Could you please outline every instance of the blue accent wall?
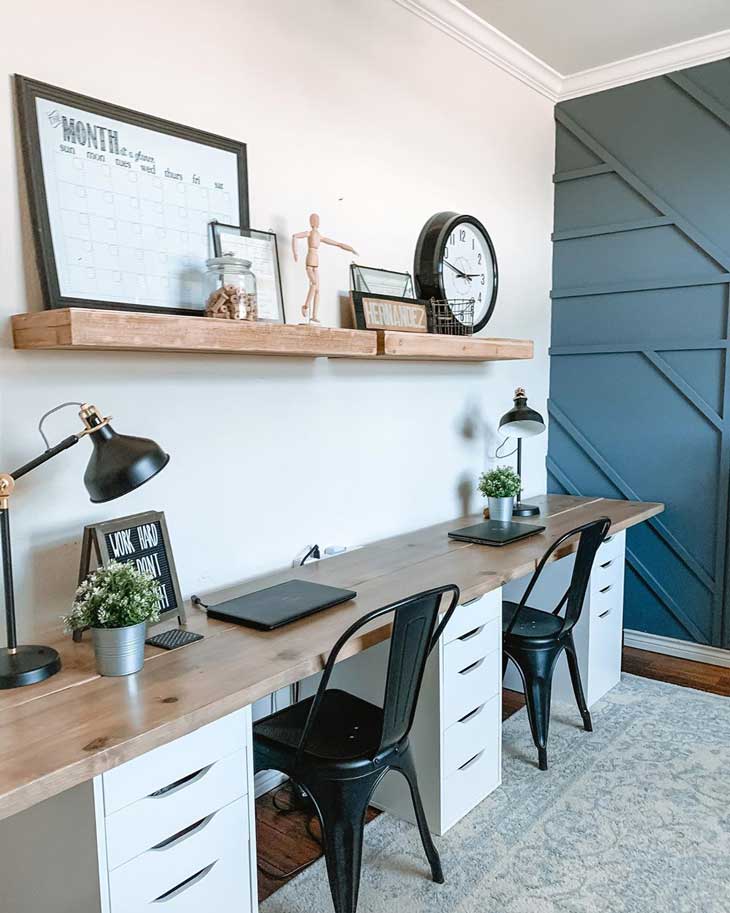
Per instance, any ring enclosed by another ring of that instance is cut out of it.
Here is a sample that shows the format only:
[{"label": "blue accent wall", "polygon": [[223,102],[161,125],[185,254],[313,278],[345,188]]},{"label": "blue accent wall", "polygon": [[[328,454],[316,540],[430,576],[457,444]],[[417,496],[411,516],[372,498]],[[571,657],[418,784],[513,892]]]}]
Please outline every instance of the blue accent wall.
[{"label": "blue accent wall", "polygon": [[561,103],[556,108],[556,162],[548,483],[551,491],[666,502],[666,512],[627,534],[626,628],[730,648],[730,615],[726,593],[728,567],[728,506],[730,466],[730,371],[728,366],[730,283],[730,58]]}]

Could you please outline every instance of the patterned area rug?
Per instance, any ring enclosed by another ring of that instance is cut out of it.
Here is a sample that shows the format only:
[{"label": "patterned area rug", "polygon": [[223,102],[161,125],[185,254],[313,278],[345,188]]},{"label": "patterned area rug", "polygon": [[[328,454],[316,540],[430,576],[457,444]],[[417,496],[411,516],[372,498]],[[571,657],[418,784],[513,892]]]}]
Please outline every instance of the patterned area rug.
[{"label": "patterned area rug", "polygon": [[[593,708],[594,734],[583,733],[576,707],[554,704],[549,744],[550,771],[539,772],[524,709],[504,723],[503,786],[437,842],[447,881],[441,886],[431,883],[416,828],[383,814],[368,826],[358,913],[598,913],[730,913],[730,699],[626,675],[621,684]],[[268,899],[261,907],[261,913],[328,913],[333,909],[322,859]]]}]

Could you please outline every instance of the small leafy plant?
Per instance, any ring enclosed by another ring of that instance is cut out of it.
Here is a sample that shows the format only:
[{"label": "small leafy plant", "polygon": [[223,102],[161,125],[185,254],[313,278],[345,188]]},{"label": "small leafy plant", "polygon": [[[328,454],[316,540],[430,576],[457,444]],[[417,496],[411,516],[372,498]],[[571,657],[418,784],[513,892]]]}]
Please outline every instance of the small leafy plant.
[{"label": "small leafy plant", "polygon": [[501,466],[481,475],[478,487],[483,496],[493,498],[514,497],[519,494],[521,487],[521,479],[514,470],[507,466]]},{"label": "small leafy plant", "polygon": [[130,626],[145,622],[156,622],[159,618],[158,586],[155,580],[129,563],[111,562],[105,567],[100,567],[86,578],[77,589],[71,612],[62,619],[67,631],[81,630],[87,628],[114,628]]}]

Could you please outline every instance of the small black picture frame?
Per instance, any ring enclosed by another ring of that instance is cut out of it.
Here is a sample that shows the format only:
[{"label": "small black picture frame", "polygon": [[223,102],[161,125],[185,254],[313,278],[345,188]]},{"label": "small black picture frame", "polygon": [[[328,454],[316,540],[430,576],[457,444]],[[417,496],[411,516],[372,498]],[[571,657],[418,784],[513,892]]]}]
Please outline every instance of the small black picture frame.
[{"label": "small black picture frame", "polygon": [[[215,181],[208,187],[201,184],[209,208],[222,198],[243,227],[249,224],[249,210],[246,144],[30,79],[15,74],[21,146],[44,301],[47,308],[82,307],[194,315],[204,315],[204,294],[197,295],[207,248],[207,225],[214,213],[209,209],[200,213],[190,200],[204,170],[213,179],[219,167],[237,181],[235,190]],[[138,197],[140,219],[116,217],[128,199],[133,207],[135,196],[117,191],[120,174],[129,172],[147,184],[150,177],[159,178],[161,202],[152,200],[155,211],[147,215],[147,199]],[[170,239],[163,246],[173,249],[178,267],[165,277],[166,256],[147,235],[148,229],[169,233]],[[147,163],[143,147],[135,144],[146,137],[164,149],[168,164],[157,173],[158,157]],[[85,200],[90,187],[96,195],[101,185],[104,203],[92,211],[90,202],[70,209],[63,204],[75,193]],[[96,253],[101,244],[128,257],[117,271]],[[180,251],[191,235],[203,237],[202,245],[193,239],[189,246],[195,249],[187,274],[181,265],[184,259]],[[174,180],[177,191],[184,184],[186,201],[167,202],[166,195]],[[82,247],[78,257],[67,252],[68,239],[92,247],[87,257]],[[44,171],[43,148],[54,150],[48,175]],[[167,216],[177,208],[181,228],[172,228]],[[159,275],[152,276],[146,256],[158,256],[155,267]],[[107,220],[107,227],[80,222],[83,218]],[[133,145],[125,146],[123,127],[128,126]],[[54,233],[64,241],[63,254],[54,245]],[[83,167],[67,176],[67,161]],[[68,213],[80,220],[69,227],[66,220]],[[57,108],[40,115],[45,102]],[[139,283],[139,293],[128,294],[134,282]],[[200,161],[200,175],[190,164]],[[45,128],[41,138],[39,119]],[[50,200],[55,214],[52,224]],[[196,146],[202,149],[196,160]],[[117,289],[125,294],[114,297]],[[194,225],[193,233],[184,227]]]},{"label": "small black picture frame", "polygon": [[[213,220],[210,224],[210,228],[212,249],[215,257],[220,257],[228,251],[226,245],[226,238],[246,238],[268,242],[270,246],[271,272],[275,288],[275,305],[276,315],[261,316],[261,306],[262,276],[257,270],[256,263],[252,261],[252,269],[257,280],[257,296],[259,300],[259,318],[271,322],[286,323],[286,318],[279,256],[277,234],[272,231],[267,231],[227,224]],[[244,252],[240,255],[245,259],[250,259],[248,255]],[[239,257],[239,252],[233,250],[234,255]]]},{"label": "small black picture frame", "polygon": [[160,612],[160,622],[176,617],[180,625],[185,623],[186,619],[183,599],[181,593],[164,513],[155,510],[85,526],[84,530],[78,580],[79,586],[95,567],[105,567],[113,560],[123,562],[134,562],[145,570],[149,569],[164,589],[160,599],[165,598],[168,608]]}]

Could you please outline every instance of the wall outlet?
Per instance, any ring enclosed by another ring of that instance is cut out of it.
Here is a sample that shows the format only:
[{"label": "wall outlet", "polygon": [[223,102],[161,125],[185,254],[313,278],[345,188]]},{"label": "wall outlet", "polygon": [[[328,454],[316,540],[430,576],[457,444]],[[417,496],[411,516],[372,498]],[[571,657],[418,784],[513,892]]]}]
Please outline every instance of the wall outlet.
[{"label": "wall outlet", "polygon": [[319,557],[313,556],[307,557],[315,546],[313,545],[307,545],[296,555],[292,561],[292,567],[298,567],[302,565],[302,561],[306,558],[305,564],[309,564],[315,561],[327,559],[361,547],[357,546],[350,547],[342,545],[329,545],[319,549]]}]

